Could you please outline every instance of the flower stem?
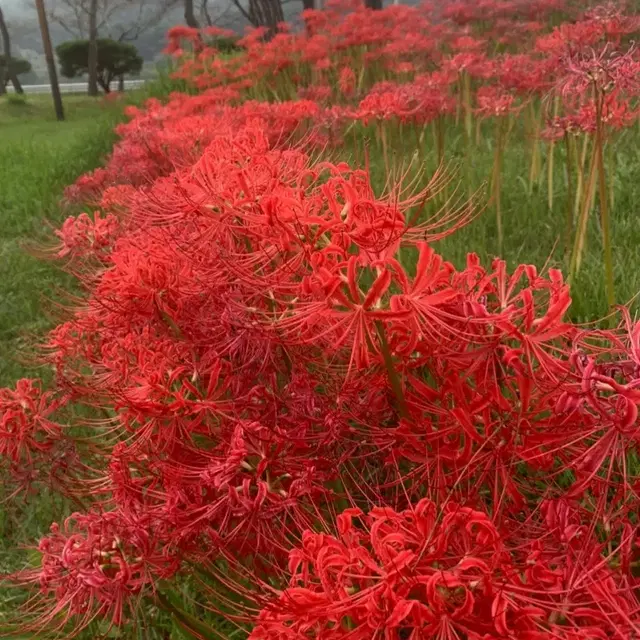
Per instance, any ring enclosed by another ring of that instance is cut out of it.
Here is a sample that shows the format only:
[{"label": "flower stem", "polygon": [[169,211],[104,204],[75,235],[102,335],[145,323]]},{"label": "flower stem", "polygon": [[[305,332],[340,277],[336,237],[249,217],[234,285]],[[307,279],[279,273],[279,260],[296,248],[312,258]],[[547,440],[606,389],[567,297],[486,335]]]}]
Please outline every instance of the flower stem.
[{"label": "flower stem", "polygon": [[564,246],[565,256],[568,256],[573,229],[574,207],[573,198],[574,200],[572,179],[573,145],[569,133],[565,133],[564,138],[566,149],[566,164],[567,186],[567,205],[565,227],[565,237]]},{"label": "flower stem", "polygon": [[495,207],[498,244],[498,253],[502,256],[503,242],[503,232],[501,202],[501,178],[503,150],[503,118],[498,118],[496,122],[496,136],[494,158],[494,163],[492,181],[492,199]]},{"label": "flower stem", "polygon": [[594,195],[596,179],[596,159],[597,155],[594,148],[591,158],[587,182],[584,186],[582,195],[580,199],[581,207],[575,239],[569,274],[569,282],[578,273],[581,265],[582,256],[586,242],[587,223]]},{"label": "flower stem", "polygon": [[614,307],[615,299],[612,249],[610,228],[609,197],[607,186],[606,166],[604,160],[604,136],[602,116],[602,94],[596,94],[596,107],[597,111],[596,118],[596,151],[598,174],[599,200],[603,241],[607,300],[610,309]]},{"label": "flower stem", "polygon": [[[553,208],[554,170],[555,144],[555,140],[551,140],[549,144],[549,150],[547,166],[547,170],[548,206],[551,212]],[[559,97],[557,94],[554,98],[554,112],[553,110],[554,119],[557,117],[559,109]]]},{"label": "flower stem", "polygon": [[400,378],[394,366],[393,359],[386,337],[385,329],[381,321],[376,321],[376,327],[380,341],[380,346],[387,373],[392,390],[397,402],[397,407],[398,413],[401,418],[408,418],[408,413]]}]

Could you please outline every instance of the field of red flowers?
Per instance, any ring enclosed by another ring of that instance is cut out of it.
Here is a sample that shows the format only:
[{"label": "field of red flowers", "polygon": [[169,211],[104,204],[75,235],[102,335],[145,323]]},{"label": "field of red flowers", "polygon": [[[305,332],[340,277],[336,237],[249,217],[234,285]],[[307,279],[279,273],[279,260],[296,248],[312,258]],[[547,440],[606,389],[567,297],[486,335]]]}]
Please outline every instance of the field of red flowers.
[{"label": "field of red flowers", "polygon": [[[255,640],[629,640],[640,637],[640,326],[615,295],[611,227],[614,207],[612,138],[637,124],[640,60],[632,40],[640,31],[640,18],[617,4],[577,9],[560,0],[487,0],[449,3],[446,9],[397,5],[375,12],[342,2],[304,13],[303,25],[248,33],[237,56],[219,55],[213,43],[221,30],[173,28],[168,49],[184,91],[133,109],[106,166],[81,178],[66,193],[88,211],[65,222],[49,252],[76,276],[85,293],[42,343],[41,360],[56,372],[52,386],[28,379],[0,392],[0,449],[4,483],[21,500],[39,486],[54,487],[77,509],[38,542],[37,563],[9,579],[30,594],[20,612],[18,632],[69,637],[101,620],[104,637],[141,637],[147,602],[168,614],[186,638],[249,637]],[[605,290],[611,313],[602,323],[576,324],[569,319],[570,290],[561,270],[526,263],[510,269],[500,258],[484,265],[471,245],[465,263],[455,266],[437,253],[438,242],[483,215],[493,219],[496,255],[506,241],[503,205],[505,159],[514,130],[524,131],[527,153],[518,171],[529,189],[542,189],[550,211],[560,217],[568,280],[575,278],[584,260],[588,221],[599,215]],[[493,160],[486,190],[471,178],[479,142],[489,140]],[[238,626],[235,633],[215,631],[212,616]]]}]

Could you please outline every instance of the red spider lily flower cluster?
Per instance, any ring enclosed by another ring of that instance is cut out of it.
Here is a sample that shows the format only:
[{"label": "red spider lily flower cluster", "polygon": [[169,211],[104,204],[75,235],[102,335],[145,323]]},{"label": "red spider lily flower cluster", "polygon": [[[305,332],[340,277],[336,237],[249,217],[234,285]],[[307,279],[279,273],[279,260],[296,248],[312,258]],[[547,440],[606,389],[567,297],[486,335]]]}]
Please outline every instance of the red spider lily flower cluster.
[{"label": "red spider lily flower cluster", "polygon": [[[324,11],[305,11],[305,33],[284,29],[266,41],[258,30],[242,39],[243,54],[221,60],[205,41],[219,33],[173,28],[169,50],[181,61],[177,75],[204,90],[196,96],[179,94],[132,109],[108,164],[70,187],[66,197],[91,209],[61,225],[52,253],[85,285],[86,299],[46,337],[42,357],[55,373],[55,395],[26,380],[0,394],[0,451],[8,475],[43,481],[36,471],[76,442],[65,404],[83,405],[82,442],[62,490],[85,507],[40,541],[41,564],[13,577],[39,591],[24,629],[74,631],[101,617],[120,627],[133,622],[140,599],[155,597],[160,582],[201,565],[251,603],[230,615],[251,626],[254,639],[343,638],[528,640],[629,639],[640,632],[638,512],[640,508],[640,327],[622,307],[617,328],[587,328],[569,322],[570,291],[559,270],[481,262],[473,252],[459,268],[439,256],[435,243],[471,220],[476,212],[470,204],[439,206],[449,178],[437,172],[426,187],[414,191],[392,181],[380,192],[367,169],[331,159],[325,148],[361,122],[424,125],[454,116],[461,106],[483,117],[506,117],[557,80],[546,75],[562,58],[559,83],[582,82],[596,60],[617,83],[597,111],[613,125],[632,121],[634,57],[578,53],[567,59],[566,42],[597,43],[605,37],[588,35],[605,19],[597,12],[532,41],[526,50],[491,56],[489,43],[500,40],[511,24],[544,20],[560,3],[513,1],[451,4],[440,23],[425,8],[393,7],[377,13],[333,3]],[[553,119],[555,128],[588,130],[589,99]],[[492,25],[488,35],[467,28],[482,20]]]},{"label": "red spider lily flower cluster", "polygon": [[65,399],[49,391],[43,391],[39,380],[23,379],[18,381],[14,389],[0,389],[0,460],[4,481],[18,490],[27,489],[36,481],[42,482],[48,485],[55,485],[58,477],[64,478],[69,468],[74,462],[73,450],[63,441],[62,428],[53,418],[55,414],[65,403]]},{"label": "red spider lily flower cluster", "polygon": [[61,632],[71,617],[83,627],[97,617],[109,619],[116,625],[121,625],[135,618],[136,597],[146,585],[175,574],[175,560],[163,553],[159,553],[154,534],[156,523],[133,517],[125,519],[115,513],[91,514],[74,514],[66,520],[62,528],[56,524],[52,525],[50,533],[40,541],[38,549],[41,555],[41,569],[23,573],[22,579],[33,581],[44,596],[38,604],[43,610],[32,625],[25,625],[25,630],[32,632]]},{"label": "red spider lily flower cluster", "polygon": [[[401,512],[377,506],[364,515],[357,507],[346,510],[337,517],[337,534],[304,532],[301,545],[289,555],[290,585],[280,593],[279,599],[262,611],[250,638],[275,640],[305,637],[338,638],[408,637],[418,639],[439,638],[521,638],[525,639],[631,637],[634,631],[628,617],[635,605],[626,585],[617,581],[615,573],[586,557],[585,550],[596,553],[599,545],[589,538],[588,528],[572,523],[572,509],[566,504],[549,502],[541,506],[547,537],[529,551],[526,558],[509,546],[510,533],[500,532],[487,514],[449,501],[442,512],[431,500],[423,499],[414,506]],[[562,618],[573,617],[584,621],[577,629],[566,625]],[[572,579],[572,572],[577,569],[587,582]],[[618,626],[612,637],[609,632],[612,621]]]}]

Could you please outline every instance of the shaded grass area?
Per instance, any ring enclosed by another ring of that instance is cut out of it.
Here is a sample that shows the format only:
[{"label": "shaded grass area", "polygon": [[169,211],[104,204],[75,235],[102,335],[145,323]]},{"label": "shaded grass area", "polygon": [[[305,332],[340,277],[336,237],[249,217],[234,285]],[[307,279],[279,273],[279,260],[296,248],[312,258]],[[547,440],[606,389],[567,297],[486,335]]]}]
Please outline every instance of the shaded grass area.
[{"label": "shaded grass area", "polygon": [[12,385],[18,378],[36,374],[24,355],[33,335],[41,335],[50,324],[47,314],[43,313],[43,300],[57,298],[56,289],[70,285],[67,278],[54,266],[25,252],[25,243],[47,239],[51,232],[49,225],[58,225],[68,213],[61,209],[60,202],[64,188],[85,172],[95,168],[109,151],[114,140],[113,128],[121,117],[123,107],[85,96],[64,96],[67,121],[56,122],[50,96],[27,96],[25,102],[13,97],[0,101],[0,309],[0,386]]}]

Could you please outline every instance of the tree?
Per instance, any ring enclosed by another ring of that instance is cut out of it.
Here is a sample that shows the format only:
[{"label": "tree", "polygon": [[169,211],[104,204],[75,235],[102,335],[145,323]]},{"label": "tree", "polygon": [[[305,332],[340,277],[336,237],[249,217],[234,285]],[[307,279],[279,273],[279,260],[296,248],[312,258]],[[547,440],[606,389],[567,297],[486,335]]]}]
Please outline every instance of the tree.
[{"label": "tree", "polygon": [[[97,43],[97,81],[105,93],[109,93],[111,83],[115,78],[129,74],[138,74],[142,68],[143,62],[134,45],[127,43],[119,42],[109,39],[98,38]],[[71,78],[86,74],[88,70],[89,40],[76,40],[63,43],[56,48],[62,74],[67,78]]]},{"label": "tree", "polygon": [[199,23],[195,16],[194,4],[193,0],[184,0],[184,13],[185,21],[188,26],[192,28],[199,28]]},{"label": "tree", "polygon": [[0,70],[0,84],[1,86],[0,93],[5,93],[5,88],[8,80],[11,80],[16,93],[23,93],[22,87],[17,75],[15,66],[12,61],[11,50],[11,42],[9,33],[2,10],[0,7],[0,33],[2,37],[4,54],[4,58],[6,63]]},{"label": "tree", "polygon": [[52,95],[57,119],[60,121],[64,120],[64,110],[58,82],[57,72],[55,63],[44,2],[44,0],[36,0],[36,5],[38,16],[44,51],[47,63]]},{"label": "tree", "polygon": [[273,35],[277,30],[278,23],[285,21],[281,0],[248,0],[248,7],[243,6],[242,0],[232,0],[232,3],[251,25],[255,27],[264,27],[268,28],[267,37]]},{"label": "tree", "polygon": [[97,24],[98,0],[90,0],[89,11],[88,70],[88,94],[91,96],[98,96],[98,58],[97,41],[98,37]]},{"label": "tree", "polygon": [[7,67],[7,58],[3,53],[0,57],[0,75],[4,79],[0,80],[4,83],[5,88],[13,75],[17,76],[29,73],[32,69],[31,63],[27,60],[20,58],[11,58],[8,69]]},{"label": "tree", "polygon": [[365,6],[370,9],[376,10],[380,10],[384,7],[383,6],[382,0],[365,0]]}]

